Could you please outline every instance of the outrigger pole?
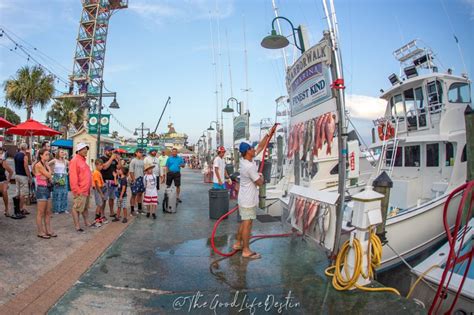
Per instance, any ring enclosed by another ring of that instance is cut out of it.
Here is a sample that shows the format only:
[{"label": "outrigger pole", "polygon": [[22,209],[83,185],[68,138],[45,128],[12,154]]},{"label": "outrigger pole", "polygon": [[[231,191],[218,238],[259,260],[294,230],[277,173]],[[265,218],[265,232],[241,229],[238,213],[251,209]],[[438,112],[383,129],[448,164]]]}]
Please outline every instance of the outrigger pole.
[{"label": "outrigger pole", "polygon": [[155,128],[153,133],[156,134],[158,128],[161,121],[163,115],[167,107],[167,106],[171,99],[171,97],[168,97],[167,101],[166,102],[162,112]]},{"label": "outrigger pole", "polygon": [[341,52],[338,44],[339,38],[338,27],[334,4],[333,0],[329,0],[330,8],[330,13],[328,10],[327,0],[322,0],[323,5],[328,24],[331,47],[334,63],[334,67],[331,67],[333,82],[331,86],[335,91],[335,95],[338,119],[338,146],[339,150],[338,179],[338,190],[339,196],[336,213],[336,227],[335,240],[331,259],[335,259],[339,250],[340,244],[342,226],[342,222],[345,205],[346,167],[348,150],[347,147],[347,127],[345,115],[345,98],[344,89],[345,89],[343,76]]}]

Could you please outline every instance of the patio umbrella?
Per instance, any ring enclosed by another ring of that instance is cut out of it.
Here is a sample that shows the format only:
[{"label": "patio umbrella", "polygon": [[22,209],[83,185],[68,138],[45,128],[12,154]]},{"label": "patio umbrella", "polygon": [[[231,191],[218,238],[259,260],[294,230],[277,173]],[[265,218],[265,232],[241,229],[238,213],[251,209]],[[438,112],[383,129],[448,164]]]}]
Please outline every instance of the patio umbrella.
[{"label": "patio umbrella", "polygon": [[15,126],[15,125],[11,123],[7,120],[1,117],[0,118],[0,128],[10,128]]},{"label": "patio umbrella", "polygon": [[11,134],[30,137],[35,136],[53,136],[60,135],[61,133],[44,125],[33,119],[30,119],[18,125],[7,130],[6,134]]},{"label": "patio umbrella", "polygon": [[124,149],[120,148],[119,148],[115,150],[116,153],[123,154],[127,153],[128,151]]}]

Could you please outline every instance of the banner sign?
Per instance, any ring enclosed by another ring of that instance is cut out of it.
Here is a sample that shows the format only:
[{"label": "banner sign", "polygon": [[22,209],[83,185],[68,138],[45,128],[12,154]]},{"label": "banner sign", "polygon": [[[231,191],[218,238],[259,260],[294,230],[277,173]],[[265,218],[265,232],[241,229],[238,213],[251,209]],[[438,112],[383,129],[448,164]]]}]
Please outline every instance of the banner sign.
[{"label": "banner sign", "polygon": [[322,40],[316,45],[305,51],[303,55],[288,69],[286,77],[286,84],[290,100],[291,116],[295,116],[305,111],[326,101],[332,97],[330,82],[330,73],[331,53],[327,40]]},{"label": "banner sign", "polygon": [[249,134],[249,115],[246,113],[241,115],[234,118],[234,141],[235,141],[248,138]]},{"label": "banner sign", "polygon": [[[97,134],[99,122],[98,121],[99,115],[97,114],[89,114],[88,126],[89,134]],[[101,116],[100,127],[100,131],[102,135],[107,135],[109,134],[110,114],[102,114]]]}]

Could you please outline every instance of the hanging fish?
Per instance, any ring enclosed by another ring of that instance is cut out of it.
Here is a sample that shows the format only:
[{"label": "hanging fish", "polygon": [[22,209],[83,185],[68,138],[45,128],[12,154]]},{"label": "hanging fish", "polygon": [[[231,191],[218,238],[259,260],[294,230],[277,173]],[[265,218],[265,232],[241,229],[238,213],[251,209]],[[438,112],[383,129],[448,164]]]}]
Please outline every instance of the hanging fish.
[{"label": "hanging fish", "polygon": [[326,154],[330,155],[331,153],[331,148],[334,136],[336,126],[335,123],[335,115],[330,113],[328,116],[325,127],[325,134],[326,138],[327,146]]},{"label": "hanging fish", "polygon": [[323,144],[326,139],[325,132],[325,126],[327,119],[327,114],[324,114],[321,120],[320,133],[320,140],[318,144],[318,149],[322,149]]},{"label": "hanging fish", "polygon": [[292,158],[294,151],[293,151],[294,133],[294,127],[293,125],[290,129],[288,138],[287,151],[288,151],[287,156],[290,160]]},{"label": "hanging fish", "polygon": [[314,121],[314,125],[313,146],[312,155],[317,157],[318,155],[318,148],[320,129],[320,122],[321,116],[317,117],[312,121]]},{"label": "hanging fish", "polygon": [[305,229],[306,230],[310,227],[314,220],[318,211],[319,206],[319,202],[314,200],[308,209],[308,210],[306,218]]},{"label": "hanging fish", "polygon": [[306,153],[305,153],[307,149],[307,141],[308,133],[307,122],[304,122],[303,139],[303,150],[301,155],[300,156],[301,159],[304,163],[306,160]]},{"label": "hanging fish", "polygon": [[308,163],[307,167],[309,176],[311,178],[313,162],[313,153],[312,153],[314,146],[314,119],[311,119],[309,122],[308,126],[309,130],[309,141],[308,150],[307,154],[309,155]]},{"label": "hanging fish", "polygon": [[300,123],[299,126],[299,148],[298,146],[299,153],[300,158],[303,154],[304,141],[305,141],[304,137],[305,127],[304,123]]}]

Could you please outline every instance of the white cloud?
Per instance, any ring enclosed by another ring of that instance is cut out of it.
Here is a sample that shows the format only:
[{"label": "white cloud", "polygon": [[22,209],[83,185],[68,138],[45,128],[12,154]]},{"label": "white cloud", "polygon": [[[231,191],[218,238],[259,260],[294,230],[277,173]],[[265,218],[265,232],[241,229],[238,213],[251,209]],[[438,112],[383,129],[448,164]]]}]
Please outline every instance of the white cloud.
[{"label": "white cloud", "polygon": [[346,95],[346,109],[349,110],[351,117],[362,119],[371,120],[382,117],[385,112],[386,101],[382,99],[374,97],[362,95]]},{"label": "white cloud", "polygon": [[464,3],[469,7],[470,13],[470,19],[473,20],[474,20],[474,0],[464,0]]}]

